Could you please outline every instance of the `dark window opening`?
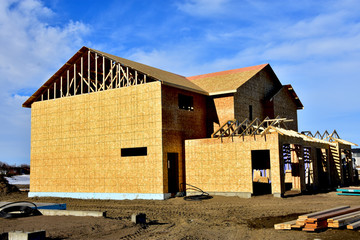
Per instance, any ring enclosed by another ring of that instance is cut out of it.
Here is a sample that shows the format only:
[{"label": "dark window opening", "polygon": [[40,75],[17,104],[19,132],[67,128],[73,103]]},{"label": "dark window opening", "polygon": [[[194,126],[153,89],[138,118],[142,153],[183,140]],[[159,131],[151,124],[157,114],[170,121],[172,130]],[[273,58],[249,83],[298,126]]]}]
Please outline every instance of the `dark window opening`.
[{"label": "dark window opening", "polygon": [[136,148],[122,148],[121,151],[121,155],[122,157],[139,156],[146,156],[147,154],[147,147],[138,147]]},{"label": "dark window opening", "polygon": [[253,114],[252,105],[249,105],[249,120],[253,120]]},{"label": "dark window opening", "polygon": [[179,94],[178,97],[178,101],[179,109],[183,109],[185,110],[192,111],[194,110],[193,105],[193,98],[192,96],[182,95],[184,94]]}]

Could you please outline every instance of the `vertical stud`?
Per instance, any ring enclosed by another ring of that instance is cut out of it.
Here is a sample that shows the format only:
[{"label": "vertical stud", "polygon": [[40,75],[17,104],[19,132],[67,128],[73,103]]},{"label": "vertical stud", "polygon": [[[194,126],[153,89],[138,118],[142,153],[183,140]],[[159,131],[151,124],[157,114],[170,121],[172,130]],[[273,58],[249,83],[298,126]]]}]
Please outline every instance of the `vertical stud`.
[{"label": "vertical stud", "polygon": [[97,59],[98,57],[96,52],[95,55],[95,86],[96,84],[95,89],[96,93],[98,90],[98,79],[97,64]]},{"label": "vertical stud", "polygon": [[83,94],[83,83],[84,79],[83,74],[83,57],[81,57],[81,94]]}]

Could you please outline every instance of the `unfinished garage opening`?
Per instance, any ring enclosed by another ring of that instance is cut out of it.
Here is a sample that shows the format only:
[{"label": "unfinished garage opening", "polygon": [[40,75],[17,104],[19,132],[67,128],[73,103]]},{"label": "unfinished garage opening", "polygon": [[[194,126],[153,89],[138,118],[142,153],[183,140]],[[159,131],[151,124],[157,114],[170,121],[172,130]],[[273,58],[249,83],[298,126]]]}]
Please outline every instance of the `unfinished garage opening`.
[{"label": "unfinished garage opening", "polygon": [[323,188],[323,189],[328,187],[330,183],[329,166],[328,157],[326,149],[324,149],[316,148],[317,169],[318,171],[317,176],[318,174],[318,180],[319,184],[318,184],[320,189]]},{"label": "unfinished garage opening", "polygon": [[252,150],[251,153],[252,168],[253,178],[253,195],[256,195],[271,194],[271,181],[270,160],[270,150]]},{"label": "unfinished garage opening", "polygon": [[179,192],[179,180],[178,153],[167,153],[167,157],[168,173],[168,192],[171,193],[175,193]]}]

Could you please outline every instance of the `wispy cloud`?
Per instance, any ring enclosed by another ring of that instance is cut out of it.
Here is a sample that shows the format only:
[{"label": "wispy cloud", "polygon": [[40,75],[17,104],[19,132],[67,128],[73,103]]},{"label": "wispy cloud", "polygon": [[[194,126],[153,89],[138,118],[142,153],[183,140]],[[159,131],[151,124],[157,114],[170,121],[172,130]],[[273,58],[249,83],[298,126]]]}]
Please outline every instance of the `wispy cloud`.
[{"label": "wispy cloud", "polygon": [[212,1],[204,0],[186,0],[184,1],[180,1],[175,4],[178,8],[178,9],[190,15],[196,16],[200,16],[205,17],[203,16],[212,17],[216,17],[216,14],[221,14],[221,15],[225,13],[228,6],[227,4],[230,0],[210,0]]},{"label": "wispy cloud", "polygon": [[12,161],[20,163],[24,161],[25,157],[29,158],[30,146],[30,111],[20,107],[31,91],[23,89],[30,89],[35,90],[44,82],[79,48],[83,45],[83,36],[87,34],[90,30],[89,26],[81,22],[69,20],[65,25],[61,26],[52,25],[51,20],[56,14],[50,9],[43,5],[43,3],[37,0],[2,0],[0,4],[0,46],[2,46],[0,57],[0,82],[1,86],[0,95],[0,130],[1,134],[0,143],[0,161]]}]

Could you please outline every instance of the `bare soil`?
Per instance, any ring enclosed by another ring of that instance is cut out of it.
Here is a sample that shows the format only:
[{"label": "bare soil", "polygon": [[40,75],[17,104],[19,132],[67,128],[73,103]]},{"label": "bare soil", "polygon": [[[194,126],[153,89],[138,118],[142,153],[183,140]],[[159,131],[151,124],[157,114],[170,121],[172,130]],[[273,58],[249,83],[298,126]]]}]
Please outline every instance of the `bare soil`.
[{"label": "bare soil", "polygon": [[[211,199],[200,201],[186,201],[180,197],[162,201],[140,200],[125,200],[121,201],[103,200],[84,200],[61,198],[27,198],[27,193],[14,193],[0,197],[0,201],[15,201],[24,200],[36,202],[66,203],[69,210],[91,210],[107,212],[107,218],[81,217],[34,216],[14,219],[0,219],[0,233],[16,230],[27,231],[46,230],[48,239],[187,239],[191,240],[196,239],[336,239],[360,239],[360,232],[355,230],[337,229],[329,229],[318,233],[304,232],[300,231],[274,230],[274,224],[295,219],[299,215],[344,205],[360,205],[360,196],[339,196],[334,192],[311,195],[291,196],[284,198],[275,198],[270,195],[256,196],[249,199],[215,196]],[[147,225],[137,225],[131,222],[132,213],[145,213],[147,217]]]}]

